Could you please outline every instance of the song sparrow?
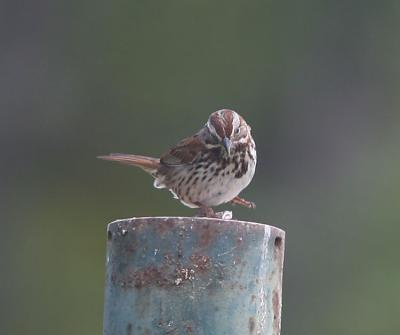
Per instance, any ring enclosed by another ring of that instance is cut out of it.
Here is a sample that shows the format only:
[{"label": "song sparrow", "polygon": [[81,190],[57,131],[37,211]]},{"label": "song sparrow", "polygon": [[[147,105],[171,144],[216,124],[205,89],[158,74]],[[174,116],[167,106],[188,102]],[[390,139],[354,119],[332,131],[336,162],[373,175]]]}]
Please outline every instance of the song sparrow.
[{"label": "song sparrow", "polygon": [[155,188],[167,188],[185,205],[192,208],[200,208],[201,215],[214,217],[213,207],[225,203],[230,202],[251,208],[255,207],[254,203],[242,199],[237,196],[251,181],[255,172],[256,162],[256,153],[255,144],[250,132],[251,128],[239,114],[232,110],[222,109],[211,114],[207,122],[203,128],[191,137],[184,139],[158,159],[150,157],[127,154],[112,154],[98,158],[139,167],[152,175],[155,179],[154,184]]}]

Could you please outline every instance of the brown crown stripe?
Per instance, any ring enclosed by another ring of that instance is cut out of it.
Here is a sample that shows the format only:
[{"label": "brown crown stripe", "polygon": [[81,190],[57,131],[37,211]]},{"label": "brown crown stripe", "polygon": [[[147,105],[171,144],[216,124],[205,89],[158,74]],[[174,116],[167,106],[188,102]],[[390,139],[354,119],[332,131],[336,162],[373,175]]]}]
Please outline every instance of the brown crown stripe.
[{"label": "brown crown stripe", "polygon": [[231,110],[226,110],[224,111],[225,129],[225,136],[230,137],[232,133],[233,127],[233,114]]},{"label": "brown crown stripe", "polygon": [[221,118],[216,114],[213,114],[210,119],[210,122],[214,128],[215,128],[216,132],[221,139],[225,137],[225,130],[223,126]]}]

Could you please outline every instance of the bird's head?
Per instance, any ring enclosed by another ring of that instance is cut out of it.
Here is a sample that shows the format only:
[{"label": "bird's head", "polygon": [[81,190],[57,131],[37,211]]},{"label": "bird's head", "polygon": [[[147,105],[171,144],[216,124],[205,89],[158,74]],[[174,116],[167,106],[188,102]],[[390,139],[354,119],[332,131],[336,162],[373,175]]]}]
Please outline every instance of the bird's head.
[{"label": "bird's head", "polygon": [[251,129],[245,121],[239,114],[232,110],[228,109],[221,109],[211,114],[206,125],[210,133],[225,149],[227,154],[230,155],[232,150],[237,144],[242,143],[247,143],[249,138]]}]

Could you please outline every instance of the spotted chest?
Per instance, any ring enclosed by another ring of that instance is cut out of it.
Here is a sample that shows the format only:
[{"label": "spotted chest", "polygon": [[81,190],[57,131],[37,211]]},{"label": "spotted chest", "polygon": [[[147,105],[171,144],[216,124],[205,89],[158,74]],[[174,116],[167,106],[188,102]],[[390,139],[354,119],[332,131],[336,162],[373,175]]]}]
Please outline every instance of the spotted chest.
[{"label": "spotted chest", "polygon": [[166,187],[185,205],[191,207],[207,206],[208,207],[216,206],[230,201],[242,191],[250,182],[253,177],[255,170],[256,160],[255,151],[249,146],[247,150],[243,150],[235,152],[229,157],[225,155],[219,150],[211,150],[201,155],[191,165],[183,166],[176,169],[173,177],[165,181]]}]

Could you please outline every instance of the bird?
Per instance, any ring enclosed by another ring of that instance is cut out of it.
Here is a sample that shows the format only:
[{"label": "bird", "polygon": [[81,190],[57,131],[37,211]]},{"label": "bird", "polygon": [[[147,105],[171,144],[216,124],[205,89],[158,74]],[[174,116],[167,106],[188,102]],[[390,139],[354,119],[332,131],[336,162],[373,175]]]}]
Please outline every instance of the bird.
[{"label": "bird", "polygon": [[206,217],[218,217],[212,208],[228,202],[250,208],[256,208],[254,203],[239,197],[239,193],[249,185],[255,173],[257,157],[255,143],[251,135],[251,128],[237,112],[229,109],[221,109],[211,114],[203,127],[195,134],[182,140],[170,149],[159,158],[131,154],[115,153],[96,157],[101,159],[138,167],[150,174],[154,179],[154,187],[168,189],[176,199],[186,206],[199,209],[198,215]]}]

